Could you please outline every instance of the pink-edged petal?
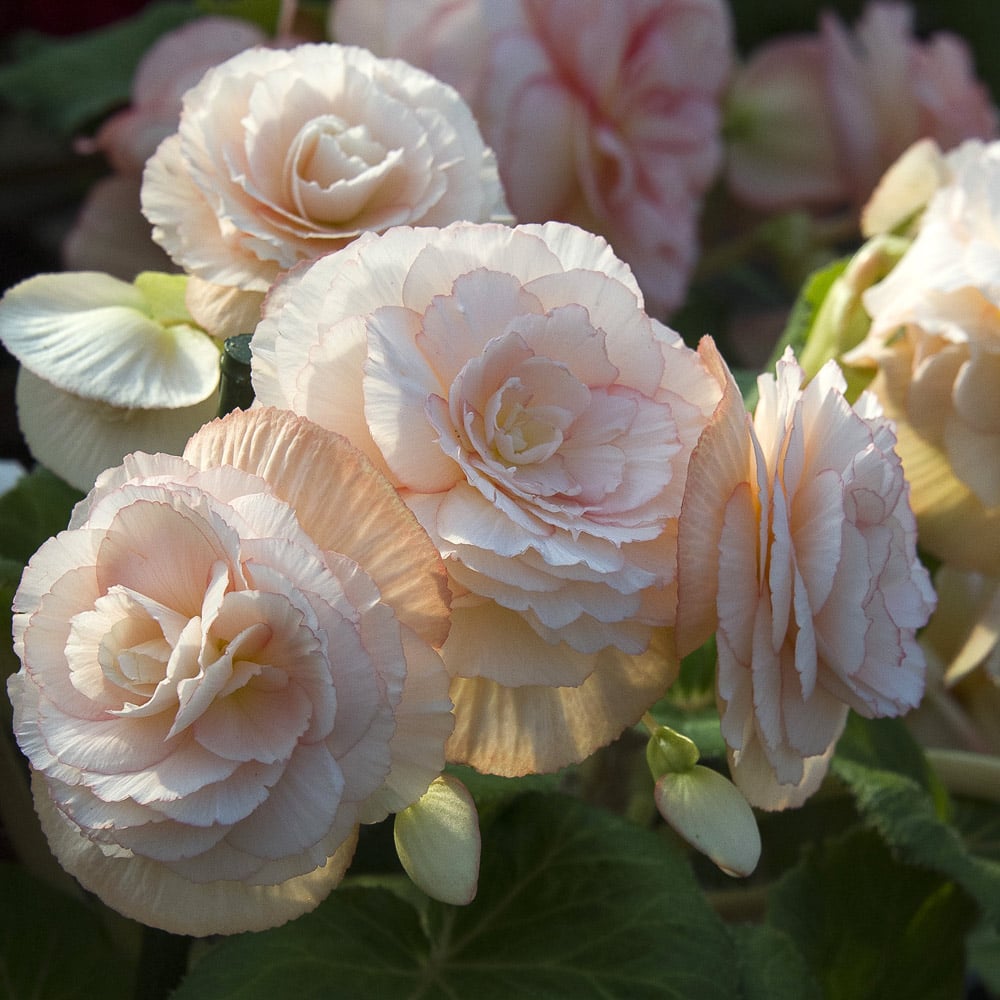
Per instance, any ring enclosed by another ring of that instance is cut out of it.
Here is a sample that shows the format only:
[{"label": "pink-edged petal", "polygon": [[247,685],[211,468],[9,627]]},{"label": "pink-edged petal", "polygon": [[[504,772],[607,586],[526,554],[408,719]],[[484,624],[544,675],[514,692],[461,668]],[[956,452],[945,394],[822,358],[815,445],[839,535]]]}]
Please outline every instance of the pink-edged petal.
[{"label": "pink-edged petal", "polygon": [[96,892],[124,915],[172,933],[199,936],[267,929],[314,909],[341,880],[354,852],[356,836],[349,837],[319,869],[274,885],[253,885],[237,881],[192,882],[156,862],[137,858],[124,851],[105,850],[83,836],[53,805],[40,781],[34,789],[36,805],[49,845],[62,866],[90,890]]},{"label": "pink-edged petal", "polygon": [[[274,493],[294,508],[300,524],[320,547],[345,554],[364,567],[398,617],[434,646],[442,645],[447,634],[450,596],[440,555],[390,484],[372,466],[365,457],[342,438],[288,412],[263,408],[231,415],[226,421],[209,425],[189,443],[184,456],[195,465],[206,468],[216,464],[230,464],[270,481]],[[318,482],[315,469],[332,470]]]},{"label": "pink-edged petal", "polygon": [[684,655],[701,645],[715,630],[718,622],[716,598],[720,580],[716,555],[723,530],[727,499],[739,483],[747,480],[751,466],[749,422],[740,393],[712,341],[705,339],[699,346],[699,354],[723,390],[723,396],[692,454],[680,516],[678,536],[678,614],[676,628],[678,651]]}]

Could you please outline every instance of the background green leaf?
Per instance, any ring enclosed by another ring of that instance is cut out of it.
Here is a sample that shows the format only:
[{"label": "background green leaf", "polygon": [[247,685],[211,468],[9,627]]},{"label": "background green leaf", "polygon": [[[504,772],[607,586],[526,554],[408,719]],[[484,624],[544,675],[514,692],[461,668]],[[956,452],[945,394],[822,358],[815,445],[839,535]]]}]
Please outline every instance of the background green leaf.
[{"label": "background green leaf", "polygon": [[32,119],[62,135],[69,136],[94,124],[107,113],[129,101],[132,76],[140,57],[161,35],[198,16],[199,11],[193,4],[181,2],[152,3],[135,16],[101,29],[66,38],[52,38],[36,33],[22,32],[12,54],[16,58],[0,68],[0,99]]},{"label": "background green leaf", "polygon": [[786,875],[771,894],[768,910],[769,922],[793,939],[822,983],[825,1000],[953,1000],[961,996],[965,973],[964,937],[975,918],[975,906],[957,886],[936,873],[896,862],[890,850],[873,831],[857,830],[810,853],[805,861]]},{"label": "background green leaf", "polygon": [[821,1000],[822,992],[804,958],[788,934],[769,924],[748,924],[732,928],[733,938],[737,945],[742,1000]]},{"label": "background green leaf", "polygon": [[478,898],[466,908],[429,902],[422,913],[388,890],[345,886],[335,891],[316,911],[282,928],[225,941],[196,964],[174,1000],[268,1000],[276,995],[354,1000],[389,997],[429,1000],[508,1000],[524,998],[590,1000],[687,998],[733,1000],[738,996],[735,950],[727,932],[698,889],[685,860],[656,835],[570,797],[528,792],[498,811],[483,831],[483,855]]},{"label": "background green leaf", "polygon": [[10,582],[13,563],[20,563],[22,567],[43,542],[66,527],[74,505],[83,498],[83,494],[46,469],[39,467],[19,480],[12,489],[0,497],[0,570],[3,582]]},{"label": "background green leaf", "polygon": [[[955,828],[944,821],[946,802],[927,788],[935,786],[926,765],[917,765],[911,750],[906,748],[902,739],[905,729],[891,720],[880,720],[876,723],[853,719],[831,763],[831,771],[848,786],[862,816],[907,863],[925,867],[953,879],[979,903],[984,914],[994,926],[1000,927],[1000,862],[973,854]],[[864,752],[858,730],[869,734],[868,753]],[[892,732],[894,739],[885,739]]]},{"label": "background green leaf", "polygon": [[0,989],[0,996],[8,1000],[70,1000],[92,997],[114,1000],[131,996],[133,971],[128,958],[116,949],[97,913],[86,904],[54,890],[31,876],[20,866],[0,863]]}]

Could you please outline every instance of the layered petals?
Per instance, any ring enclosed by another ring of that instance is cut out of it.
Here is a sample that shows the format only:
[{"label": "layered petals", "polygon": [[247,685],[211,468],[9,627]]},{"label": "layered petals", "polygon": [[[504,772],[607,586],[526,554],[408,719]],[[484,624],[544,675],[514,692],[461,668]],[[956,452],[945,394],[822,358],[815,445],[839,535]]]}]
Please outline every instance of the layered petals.
[{"label": "layered petals", "polygon": [[[446,671],[434,647],[447,637],[448,596],[438,554],[389,486],[352,446],[299,417],[263,408],[213,422],[196,434],[183,457],[137,453],[104,474],[75,512],[69,529],[44,544],[28,565],[14,601],[14,641],[23,667],[9,682],[15,734],[34,771],[33,788],[44,829],[57,859],[88,888],[129,917],[182,934],[231,933],[274,926],[312,908],[338,883],[350,861],[359,822],[372,822],[417,800],[440,772],[453,724]],[[374,502],[371,520],[337,522],[322,508],[331,497],[300,462],[318,453],[337,471],[335,492],[349,507]],[[388,542],[398,530],[408,539],[404,547]],[[373,554],[371,574],[360,561]]]},{"label": "layered petals", "polygon": [[[676,334],[645,315],[636,280],[603,240],[562,223],[541,226],[452,225],[443,230],[394,229],[379,237],[369,236],[279,282],[269,295],[253,342],[255,391],[260,402],[290,407],[347,437],[387,474],[445,559],[455,600],[452,630],[443,649],[458,714],[449,756],[505,775],[556,769],[614,738],[673,679],[672,657],[648,652],[655,632],[673,624],[676,522],[689,452],[718,399],[718,386]],[[616,684],[600,720],[596,699]]]},{"label": "layered petals", "polygon": [[178,131],[164,140],[146,166],[142,191],[143,212],[154,225],[154,238],[186,271],[214,284],[263,293],[280,272],[340,248],[365,231],[379,231],[397,224],[443,225],[464,218],[480,221],[507,215],[493,154],[485,146],[469,109],[454,90],[425,73],[399,61],[377,59],[365,49],[316,44],[286,50],[250,49],[212,69],[186,95]]},{"label": "layered petals", "polygon": [[405,0],[342,0],[333,6],[330,25],[335,38],[422,66],[455,86],[469,102],[497,156],[511,209],[521,222],[566,221],[603,235],[634,270],[651,309],[659,312],[679,306],[697,254],[697,219],[701,201],[721,163],[719,97],[728,77],[731,60],[730,21],[724,5],[714,0],[624,0],[612,8],[598,0],[528,0],[499,4],[481,0],[439,0],[414,6]]},{"label": "layered petals", "polygon": [[864,294],[864,304],[872,319],[867,338],[844,357],[850,364],[876,369],[872,389],[898,427],[899,450],[910,483],[922,546],[955,568],[992,575],[1000,574],[1000,372],[1000,245],[996,185],[1000,177],[1000,145],[966,142],[937,164],[937,183],[920,218],[913,241],[890,274]]},{"label": "layered petals", "polygon": [[924,686],[924,660],[914,632],[925,623],[936,601],[927,574],[916,558],[916,530],[892,430],[872,397],[863,396],[853,409],[844,399],[845,383],[832,361],[803,389],[803,373],[789,353],[778,365],[777,375],[759,378],[760,400],[751,422],[737,388],[710,340],[699,348],[719,379],[725,394],[692,458],[679,528],[677,640],[682,656],[716,633],[718,648],[717,697],[734,779],[752,804],[773,810],[800,804],[819,786],[849,707],[867,717],[899,715],[918,705]]}]

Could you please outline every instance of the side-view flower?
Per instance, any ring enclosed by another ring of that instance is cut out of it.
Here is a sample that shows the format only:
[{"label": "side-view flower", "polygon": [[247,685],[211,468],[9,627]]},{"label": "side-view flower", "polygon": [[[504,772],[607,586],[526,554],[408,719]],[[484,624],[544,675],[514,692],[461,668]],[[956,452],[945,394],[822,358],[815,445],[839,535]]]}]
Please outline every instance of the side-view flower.
[{"label": "side-view flower", "polygon": [[682,656],[716,633],[718,647],[717,698],[734,780],[752,804],[769,810],[799,805],[819,786],[850,707],[865,717],[900,715],[918,704],[923,693],[925,660],[914,633],[927,622],[936,600],[928,575],[916,555],[916,526],[891,424],[884,418],[874,397],[864,393],[853,408],[844,400],[845,381],[832,360],[803,388],[803,372],[789,352],[778,364],[776,375],[759,376],[760,400],[751,421],[738,390],[710,339],[699,350],[718,377],[723,398],[692,457],[679,526],[677,641]]},{"label": "side-view flower", "polygon": [[[448,633],[448,592],[439,554],[383,477],[347,442],[292,414],[261,408],[212,422],[194,436],[182,457],[137,453],[104,474],[74,512],[69,528],[43,545],[27,566],[14,601],[14,642],[22,667],[9,681],[16,736],[32,767],[35,802],[53,853],[64,867],[111,906],[145,923],[181,934],[231,933],[274,926],[313,908],[340,880],[352,857],[359,822],[374,822],[417,801],[440,772],[453,723],[446,671],[436,651]],[[318,465],[332,472],[319,482],[311,474]]]},{"label": "side-view flower", "polygon": [[401,228],[361,238],[344,250],[289,273],[271,292],[253,341],[254,386],[260,402],[294,409],[351,440],[391,479],[445,557],[455,598],[452,629],[442,654],[451,675],[457,722],[448,757],[484,770],[510,775],[553,770],[589,755],[636,720],[672,681],[676,665],[663,646],[674,616],[676,528],[688,457],[721,392],[696,355],[675,333],[645,314],[636,280],[603,239],[563,223],[515,227],[457,223],[442,230]]}]

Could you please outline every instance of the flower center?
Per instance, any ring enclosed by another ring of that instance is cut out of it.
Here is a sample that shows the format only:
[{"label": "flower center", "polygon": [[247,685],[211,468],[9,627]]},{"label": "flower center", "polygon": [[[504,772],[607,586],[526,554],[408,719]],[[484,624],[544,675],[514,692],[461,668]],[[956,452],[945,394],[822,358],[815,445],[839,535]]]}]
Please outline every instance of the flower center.
[{"label": "flower center", "polygon": [[545,461],[557,452],[564,439],[559,423],[565,423],[567,414],[564,409],[552,406],[532,406],[531,394],[518,378],[512,378],[489,401],[486,414],[486,437],[503,461],[513,465],[531,464]]},{"label": "flower center", "polygon": [[366,125],[351,125],[336,115],[328,114],[313,118],[302,127],[289,147],[284,163],[284,185],[289,198],[304,218],[325,223],[340,223],[354,217],[401,160],[401,150],[389,150],[372,137]]}]

